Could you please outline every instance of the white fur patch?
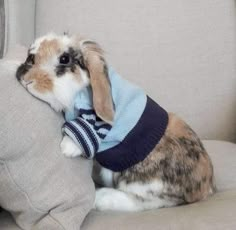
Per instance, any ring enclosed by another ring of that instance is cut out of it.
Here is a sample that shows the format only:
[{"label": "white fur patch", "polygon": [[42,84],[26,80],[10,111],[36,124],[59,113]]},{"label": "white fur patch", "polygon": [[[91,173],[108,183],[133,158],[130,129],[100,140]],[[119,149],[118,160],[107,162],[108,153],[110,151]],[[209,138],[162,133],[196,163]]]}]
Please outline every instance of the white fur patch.
[{"label": "white fur patch", "polygon": [[83,152],[74,142],[69,136],[65,135],[63,138],[63,139],[60,145],[62,154],[66,156],[67,157],[73,157],[80,156],[84,153]]},{"label": "white fur patch", "polygon": [[70,109],[72,105],[74,98],[77,92],[88,85],[88,80],[86,79],[79,82],[75,79],[74,75],[70,73],[67,73],[62,76],[55,79],[53,83],[54,83],[54,85],[53,94],[54,94],[56,99],[63,105],[65,109]]},{"label": "white fur patch", "polygon": [[83,84],[80,85],[79,83],[71,73],[66,73],[62,76],[57,78],[57,77],[54,78],[53,83],[53,93],[56,99],[62,104],[65,109],[70,109],[71,105],[76,94],[83,86]]},{"label": "white fur patch", "polygon": [[163,189],[163,183],[159,180],[154,180],[154,181],[147,183],[138,182],[130,183],[126,184],[125,182],[121,181],[118,186],[119,189],[125,192],[131,193],[140,197],[149,199],[152,198],[153,194],[158,195],[162,193]]},{"label": "white fur patch", "polygon": [[80,75],[80,76],[82,80],[82,84],[83,84],[81,87],[81,88],[89,85],[90,82],[87,72],[83,70],[80,68],[79,67]]},{"label": "white fur patch", "polygon": [[104,211],[104,210],[125,211],[136,211],[147,210],[156,208],[169,207],[177,205],[174,202],[160,198],[159,196],[162,192],[164,187],[162,182],[158,180],[154,180],[154,181],[147,183],[136,182],[128,184],[123,182],[119,183],[118,189],[108,188],[103,188],[96,191],[96,197],[94,206],[96,209]]},{"label": "white fur patch", "polygon": [[62,103],[56,99],[52,92],[47,92],[41,93],[34,89],[34,84],[36,83],[32,82],[33,83],[29,84],[23,80],[22,79],[21,83],[27,90],[29,92],[36,97],[46,102],[56,111],[62,111],[64,108]]},{"label": "white fur patch", "polygon": [[134,200],[127,194],[121,191],[111,188],[103,188],[96,191],[96,195],[95,199],[94,208],[101,211],[109,210],[122,211],[136,211],[140,210],[139,206],[135,203],[135,200]]},{"label": "white fur patch", "polygon": [[127,211],[129,212],[146,210],[167,207],[175,206],[176,204],[170,201],[162,199],[158,197],[148,200],[143,200],[138,198],[133,194],[124,192],[124,191],[119,190],[111,188],[103,188],[96,191],[96,196],[94,206],[95,209],[102,211],[108,210],[119,211]]},{"label": "white fur patch", "polygon": [[113,185],[113,172],[110,170],[102,167],[100,173],[100,177],[102,181],[102,184],[107,187],[112,187]]}]

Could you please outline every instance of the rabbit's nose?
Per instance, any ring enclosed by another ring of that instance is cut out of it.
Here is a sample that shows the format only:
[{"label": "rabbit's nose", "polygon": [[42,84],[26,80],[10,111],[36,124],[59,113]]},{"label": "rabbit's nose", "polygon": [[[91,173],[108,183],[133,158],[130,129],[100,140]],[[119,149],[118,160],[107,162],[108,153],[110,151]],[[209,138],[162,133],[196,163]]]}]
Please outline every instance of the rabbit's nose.
[{"label": "rabbit's nose", "polygon": [[16,72],[16,77],[18,81],[20,81],[22,77],[26,74],[31,67],[31,66],[28,65],[24,63],[25,64],[21,64],[18,68]]}]

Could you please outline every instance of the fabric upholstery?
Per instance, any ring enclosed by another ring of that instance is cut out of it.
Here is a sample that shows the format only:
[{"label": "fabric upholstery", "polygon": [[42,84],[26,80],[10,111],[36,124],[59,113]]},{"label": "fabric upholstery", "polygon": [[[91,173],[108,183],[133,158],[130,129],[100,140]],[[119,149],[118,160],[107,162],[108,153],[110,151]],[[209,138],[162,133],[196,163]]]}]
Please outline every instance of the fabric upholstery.
[{"label": "fabric upholstery", "polygon": [[215,141],[211,140],[212,141],[204,141],[204,145],[209,153],[210,157],[211,157],[214,168],[214,172],[216,180],[217,188],[218,192],[222,192],[228,190],[232,190],[236,189],[236,144],[228,142],[219,141]]},{"label": "fabric upholstery", "polygon": [[[0,88],[0,144],[1,148],[0,157],[0,206],[10,212],[19,226],[23,229],[27,229],[43,230],[47,229],[54,230],[66,229],[71,230],[78,229],[84,218],[90,210],[94,201],[94,186],[91,177],[91,162],[79,158],[75,159],[67,159],[60,153],[61,127],[64,121],[61,115],[57,114],[46,104],[30,96],[17,81],[15,77],[15,61],[3,60],[0,64],[0,77],[1,81]],[[19,57],[26,54],[26,49],[22,54],[22,48],[19,53],[14,55]]]},{"label": "fabric upholstery", "polygon": [[227,229],[231,230],[235,229],[236,224],[235,215],[236,208],[235,204],[236,200],[236,194],[235,190],[217,194],[209,199],[195,204],[163,209],[148,211],[137,213],[117,213],[99,212],[92,211],[84,223],[82,230],[102,230],[106,229],[119,230],[142,230],[147,229],[164,230],[168,229],[177,230],[217,230]]},{"label": "fabric upholstery", "polygon": [[[132,230],[155,229],[160,230],[173,229],[178,230],[197,229],[208,230],[235,229],[236,223],[235,215],[236,209],[235,203],[236,201],[236,144],[219,141],[204,141],[204,144],[212,159],[215,170],[216,182],[218,191],[215,195],[204,201],[190,205],[170,208],[133,213],[101,212],[94,211],[90,212],[82,226],[81,230],[102,230],[106,229],[123,230]],[[0,213],[0,229],[7,230],[12,230],[14,226],[15,226],[11,217],[4,212]]]},{"label": "fabric upholstery", "polygon": [[5,36],[5,10],[4,1],[2,0],[0,0],[0,58],[2,57],[4,52]]},{"label": "fabric upholstery", "polygon": [[20,230],[20,229],[15,223],[12,217],[8,212],[4,211],[0,212],[0,229],[5,230]]},{"label": "fabric upholstery", "polygon": [[[159,103],[168,110],[178,113],[200,134],[201,138],[226,140],[236,142],[236,51],[236,20],[235,0],[181,0],[177,1],[165,0],[152,0],[148,1],[136,0],[121,0],[117,1],[101,0],[97,1],[53,0],[25,0],[23,5],[19,0],[4,0],[6,7],[6,20],[5,49],[12,51],[14,44],[19,43],[28,46],[35,37],[53,31],[60,33],[67,32],[71,34],[79,33],[95,39],[105,48],[109,62],[122,76],[126,77],[140,85]],[[215,168],[216,181],[219,192],[208,200],[191,205],[165,209],[126,214],[122,213],[100,212],[92,211],[85,220],[81,230],[120,229],[124,230],[159,229],[217,229],[235,229],[236,224],[235,215],[236,210],[235,161],[236,149],[235,144],[219,141],[205,141],[205,145],[209,151]],[[0,97],[1,113],[1,126],[7,112],[12,111],[11,118],[25,103],[38,105],[42,104],[27,96],[22,88],[13,93],[13,89],[6,90],[3,80],[0,85],[0,93],[12,95],[4,100]],[[29,108],[17,116],[19,124],[8,126],[26,128],[30,140],[35,141],[33,130],[40,131],[37,124],[35,129],[27,119]],[[45,195],[41,193],[41,183],[26,175],[22,171],[27,169],[29,162],[24,167],[16,170],[21,171],[23,181],[36,187],[29,186],[28,190],[40,193],[34,202],[38,202]],[[0,144],[17,136],[14,142],[15,150],[23,138],[23,133],[17,129],[8,136],[5,128],[0,130]],[[75,168],[79,170],[73,178],[84,177],[84,181],[88,181],[87,177],[81,174],[86,167],[87,162],[81,161],[77,162],[66,160],[62,166],[70,165],[68,171]],[[4,211],[0,213],[0,229],[7,230],[19,229],[14,223],[10,215]],[[40,121],[44,118],[38,116],[43,110],[56,123],[61,121],[59,117],[52,114],[47,106],[43,104],[41,108],[29,106]],[[53,210],[58,210],[57,205],[61,203],[55,193],[50,200],[46,200],[40,205],[44,206],[46,201],[55,205]],[[81,210],[78,206],[73,211],[72,218],[78,222],[82,222]],[[45,148],[50,148],[43,135],[60,135],[52,128],[41,134],[45,144]],[[22,196],[21,203],[27,204],[24,194],[17,192],[16,197]],[[15,94],[24,99],[24,103],[18,100],[19,104],[14,103]],[[52,152],[60,158],[58,144]],[[92,201],[85,195],[81,207],[89,200],[88,205]],[[81,181],[74,180],[72,185],[81,186]],[[24,213],[28,206],[21,206],[20,213]],[[78,194],[85,194],[84,190],[79,186]],[[45,220],[54,211],[45,213]],[[55,142],[59,142],[60,136],[55,136]],[[17,53],[12,52],[10,57],[16,57]],[[25,121],[29,122],[29,127],[23,125]],[[1,163],[0,172],[5,173]],[[52,177],[49,172],[49,176],[48,181],[52,181]],[[15,189],[8,186],[11,191],[10,196]],[[11,76],[1,69],[5,76]],[[5,148],[0,154],[6,155]],[[20,158],[10,158],[11,162]],[[7,110],[3,111],[2,102]],[[7,83],[14,84],[8,78]],[[38,166],[42,160],[38,154],[39,159]],[[24,142],[26,149],[29,142]],[[87,205],[83,214],[89,209]],[[0,197],[3,188],[0,186]],[[40,228],[41,220],[36,227]],[[49,124],[47,120],[43,127]],[[39,148],[36,142],[34,148]],[[43,173],[48,169],[43,167]],[[41,215],[37,213],[36,220]],[[41,229],[48,229],[41,225]],[[0,176],[0,185],[3,180]],[[44,157],[49,160],[49,155]],[[44,150],[39,154],[45,154]],[[63,181],[64,185],[69,182]],[[12,105],[6,107],[7,103]],[[14,217],[19,219],[20,215]],[[50,187],[55,184],[50,183]],[[65,191],[60,191],[65,195]]]},{"label": "fabric upholstery", "polygon": [[148,1],[138,0],[126,0],[112,1],[108,0],[90,1],[46,0],[39,0],[36,5],[36,37],[51,31],[60,33],[67,32],[71,34],[80,33],[99,41],[106,51],[109,62],[117,72],[144,87],[149,95],[169,111],[175,112],[181,116],[205,139],[218,139],[232,141],[236,141],[236,89],[236,52],[232,52],[236,49],[236,19],[235,0],[201,0],[197,1],[183,0],[176,1],[168,0],[152,0]]}]

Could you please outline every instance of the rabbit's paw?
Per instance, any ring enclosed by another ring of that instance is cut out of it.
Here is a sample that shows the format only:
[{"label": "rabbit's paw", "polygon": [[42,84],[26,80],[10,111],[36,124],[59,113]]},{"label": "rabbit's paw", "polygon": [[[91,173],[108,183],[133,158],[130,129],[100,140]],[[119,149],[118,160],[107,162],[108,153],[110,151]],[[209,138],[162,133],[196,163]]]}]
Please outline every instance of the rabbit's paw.
[{"label": "rabbit's paw", "polygon": [[82,149],[77,146],[74,142],[69,136],[65,135],[63,138],[63,139],[60,145],[62,154],[67,157],[71,157],[72,158],[77,156],[81,156],[83,153]]}]

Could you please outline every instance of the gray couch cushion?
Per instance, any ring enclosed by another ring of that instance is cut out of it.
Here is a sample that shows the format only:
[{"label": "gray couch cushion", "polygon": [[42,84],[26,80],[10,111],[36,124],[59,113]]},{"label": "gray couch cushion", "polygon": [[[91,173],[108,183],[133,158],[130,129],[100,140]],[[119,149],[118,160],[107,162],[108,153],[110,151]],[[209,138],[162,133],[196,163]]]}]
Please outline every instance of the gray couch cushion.
[{"label": "gray couch cushion", "polygon": [[[61,115],[55,113],[49,106],[30,96],[16,80],[15,75],[15,62],[6,60],[0,62],[0,77],[1,81],[0,88],[0,144],[1,148],[0,157],[0,206],[9,211],[12,215],[19,226],[24,229],[51,229],[49,230],[69,229],[73,230],[78,229],[84,218],[92,207],[94,198],[94,186],[90,176],[91,166],[91,162],[81,159],[67,159],[61,155],[59,146],[61,139],[61,133],[60,131],[63,120]],[[24,58],[27,52],[23,52]]]},{"label": "gray couch cushion", "polygon": [[218,192],[222,192],[231,190],[235,190],[236,192],[236,144],[234,143],[219,141],[204,141],[203,143],[210,155],[214,166],[214,172],[216,180],[217,190]]},{"label": "gray couch cushion", "polygon": [[232,230],[236,228],[236,221],[235,217],[236,207],[235,205],[236,201],[236,190],[216,194],[208,200],[193,204],[171,208],[166,208],[157,210],[134,213],[121,213],[99,212],[92,211],[86,219],[81,230],[102,230],[106,229],[113,230],[155,230],[190,230],[221,230],[223,229]]},{"label": "gray couch cushion", "polygon": [[11,215],[5,211],[1,211],[3,212],[0,212],[0,229],[3,230],[20,230],[20,229],[16,224],[13,219]]},{"label": "gray couch cushion", "polygon": [[[100,212],[94,211],[90,212],[82,226],[81,230],[102,230],[106,229],[125,230],[136,230],[151,229],[164,230],[168,229],[183,230],[187,229],[200,230],[209,230],[236,229],[236,221],[235,217],[236,207],[235,205],[236,201],[236,144],[219,141],[203,141],[212,159],[215,168],[216,182],[218,190],[217,194],[204,201],[190,205],[183,206],[135,213]],[[14,224],[13,220],[3,211],[0,215],[0,229],[9,230],[17,229]]]},{"label": "gray couch cushion", "polygon": [[93,38],[100,42],[107,52],[110,64],[120,73],[145,88],[150,95],[169,111],[175,112],[183,117],[196,131],[204,139],[218,139],[232,141],[236,141],[236,93],[236,70],[235,65],[236,59],[236,34],[236,19],[235,0],[182,0],[178,1],[168,0],[121,0],[117,1],[103,0],[96,1],[56,0],[39,0],[36,6],[36,37],[52,30],[59,33],[66,31],[70,33],[80,33]]}]

